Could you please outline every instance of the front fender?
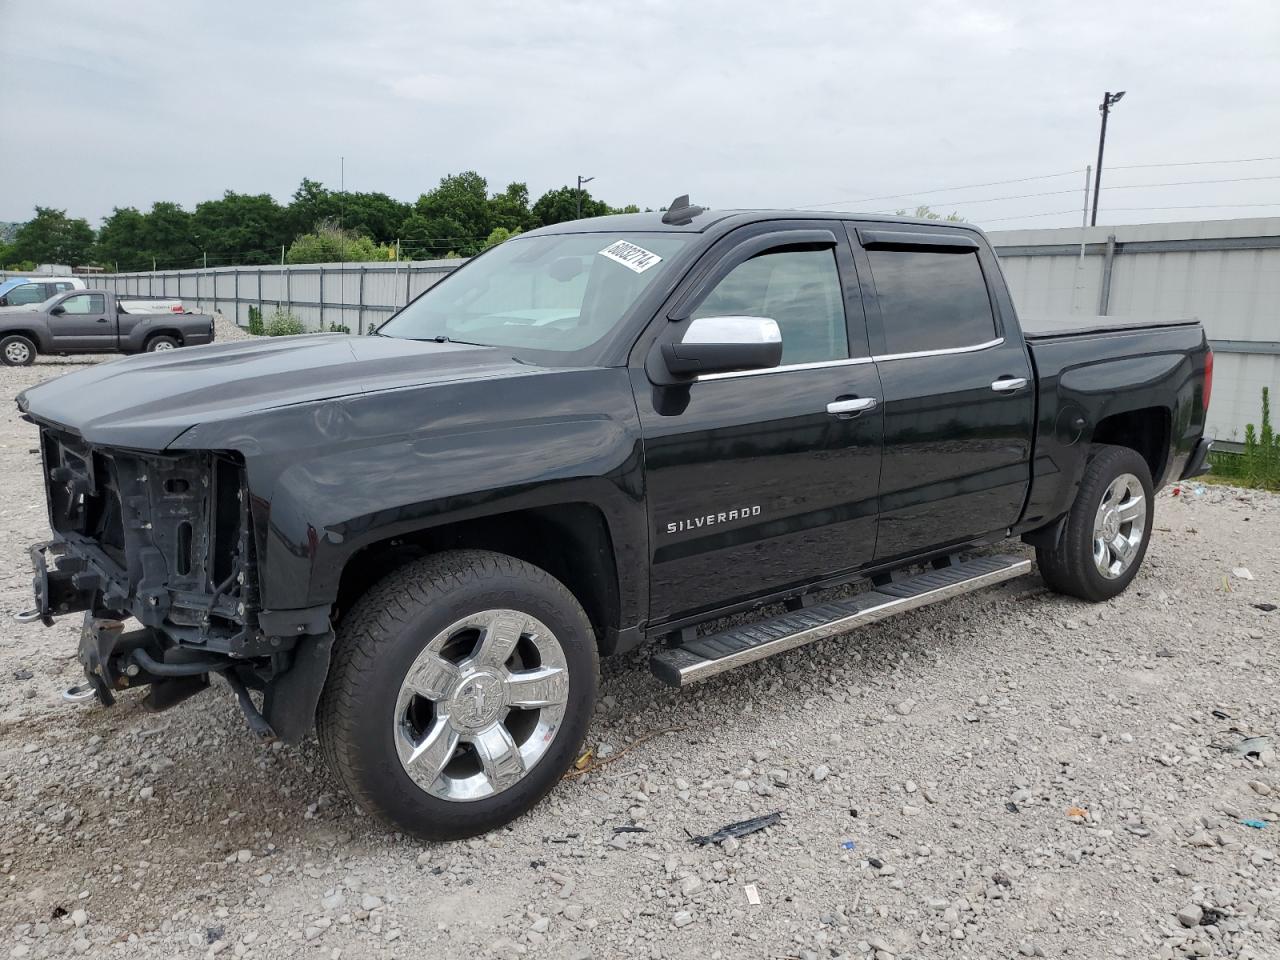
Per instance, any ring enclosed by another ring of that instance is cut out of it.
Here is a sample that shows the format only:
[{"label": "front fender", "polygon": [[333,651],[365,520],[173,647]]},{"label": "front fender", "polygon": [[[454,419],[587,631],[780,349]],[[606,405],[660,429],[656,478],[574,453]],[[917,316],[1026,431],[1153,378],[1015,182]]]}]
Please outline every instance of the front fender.
[{"label": "front fender", "polygon": [[647,537],[639,424],[625,371],[611,368],[545,372],[501,380],[469,381],[387,391],[269,411],[230,423],[201,425],[188,431],[175,446],[237,450],[245,460],[257,547],[263,607],[276,611],[333,603],[346,562],[365,545],[442,525],[526,509],[570,503],[587,503],[602,511],[617,549],[620,594],[634,605],[648,590],[644,578]]}]

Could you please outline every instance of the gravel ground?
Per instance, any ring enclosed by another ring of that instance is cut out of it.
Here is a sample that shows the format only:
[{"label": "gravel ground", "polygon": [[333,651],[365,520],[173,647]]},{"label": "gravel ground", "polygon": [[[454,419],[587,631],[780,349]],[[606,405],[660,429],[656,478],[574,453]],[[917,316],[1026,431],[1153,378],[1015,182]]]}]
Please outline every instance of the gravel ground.
[{"label": "gravel ground", "polygon": [[[564,783],[539,808],[507,829],[469,842],[426,846],[387,832],[348,801],[324,768],[314,740],[296,748],[257,744],[223,684],[166,714],[147,715],[130,696],[110,710],[61,703],[57,692],[78,680],[74,616],[49,629],[0,623],[0,950],[13,956],[170,957],[839,957],[1280,957],[1280,882],[1274,853],[1280,830],[1280,760],[1267,740],[1248,758],[1228,750],[1247,735],[1280,738],[1278,612],[1255,606],[1280,602],[1280,497],[1223,487],[1192,488],[1159,496],[1154,541],[1142,573],[1124,596],[1097,607],[1053,596],[1033,575],[721,676],[680,694],[658,685],[639,654],[605,664],[600,707],[588,740],[607,765]],[[27,546],[47,531],[31,429],[7,405],[20,388],[76,367],[49,359],[30,369],[5,369],[0,426],[0,608],[8,615],[29,605]],[[720,845],[694,846],[687,836],[778,810],[776,827]]]}]

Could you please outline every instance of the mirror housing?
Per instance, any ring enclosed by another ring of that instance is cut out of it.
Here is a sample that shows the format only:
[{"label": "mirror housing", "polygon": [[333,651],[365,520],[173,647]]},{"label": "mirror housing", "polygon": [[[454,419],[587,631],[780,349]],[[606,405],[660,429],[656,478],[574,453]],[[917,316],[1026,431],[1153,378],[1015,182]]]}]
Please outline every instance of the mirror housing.
[{"label": "mirror housing", "polygon": [[709,374],[764,369],[779,366],[783,347],[781,334],[776,322],[769,318],[745,316],[698,317],[690,321],[684,336],[679,342],[662,344],[661,351],[665,365],[671,374],[683,378]]},{"label": "mirror housing", "polygon": [[52,315],[60,315],[65,313],[65,308],[60,304],[50,309],[49,313]]}]

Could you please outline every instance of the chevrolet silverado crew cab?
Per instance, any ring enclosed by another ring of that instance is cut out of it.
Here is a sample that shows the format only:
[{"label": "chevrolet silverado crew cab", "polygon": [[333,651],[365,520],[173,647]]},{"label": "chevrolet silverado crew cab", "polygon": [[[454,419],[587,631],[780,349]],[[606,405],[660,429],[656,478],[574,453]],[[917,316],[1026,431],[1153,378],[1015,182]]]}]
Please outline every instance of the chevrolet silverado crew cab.
[{"label": "chevrolet silverado crew cab", "polygon": [[[670,211],[564,223],[519,236],[466,263],[367,336],[324,335],[263,339],[127,358],[33,386],[17,402],[38,429],[53,539],[35,547],[35,621],[84,610],[79,653],[88,680],[65,695],[103,701],[143,686],[149,708],[167,708],[223,678],[258,733],[297,742],[314,727],[334,773],[363,806],[419,838],[458,838],[501,826],[537,803],[578,756],[597,697],[598,659],[653,640],[652,671],[677,687],[826,636],[1029,572],[1032,561],[979,549],[1015,536],[1034,545],[1041,575],[1053,589],[1092,602],[1116,597],[1138,573],[1152,530],[1153,494],[1163,483],[1203,472],[1212,357],[1196,321],[1037,323],[1018,318],[993,251],[980,230],[960,224],[815,213],[705,211],[682,198]],[[713,620],[769,604],[778,614],[717,632]],[[859,580],[867,590],[814,595]]]},{"label": "chevrolet silverado crew cab", "polygon": [[33,363],[37,354],[135,353],[173,350],[181,346],[207,344],[214,340],[213,318],[209,315],[172,312],[168,302],[157,303],[152,312],[141,312],[142,301],[121,301],[110,290],[74,289],[55,294],[36,306],[0,311],[0,362],[9,366],[25,366]]}]

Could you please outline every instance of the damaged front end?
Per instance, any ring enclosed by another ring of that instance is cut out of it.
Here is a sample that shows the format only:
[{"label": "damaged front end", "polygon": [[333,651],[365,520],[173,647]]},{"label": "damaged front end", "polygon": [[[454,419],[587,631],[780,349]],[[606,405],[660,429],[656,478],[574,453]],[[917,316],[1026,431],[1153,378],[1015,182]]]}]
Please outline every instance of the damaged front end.
[{"label": "damaged front end", "polygon": [[[327,624],[289,624],[287,633],[263,628],[286,619],[263,611],[258,590],[257,552],[244,464],[237,455],[217,452],[153,453],[95,446],[66,431],[44,426],[41,431],[41,452],[53,540],[33,547],[35,607],[18,618],[51,625],[55,616],[84,611],[79,653],[89,687],[67,691],[67,699],[87,699],[89,689],[107,706],[119,691],[147,686],[146,707],[163,710],[208,687],[210,674],[221,674],[234,691],[254,730],[260,734],[297,742],[309,731],[327,667],[333,635]],[[254,705],[249,689],[263,691],[263,709]],[[125,630],[125,621],[132,616],[139,628]]]}]

